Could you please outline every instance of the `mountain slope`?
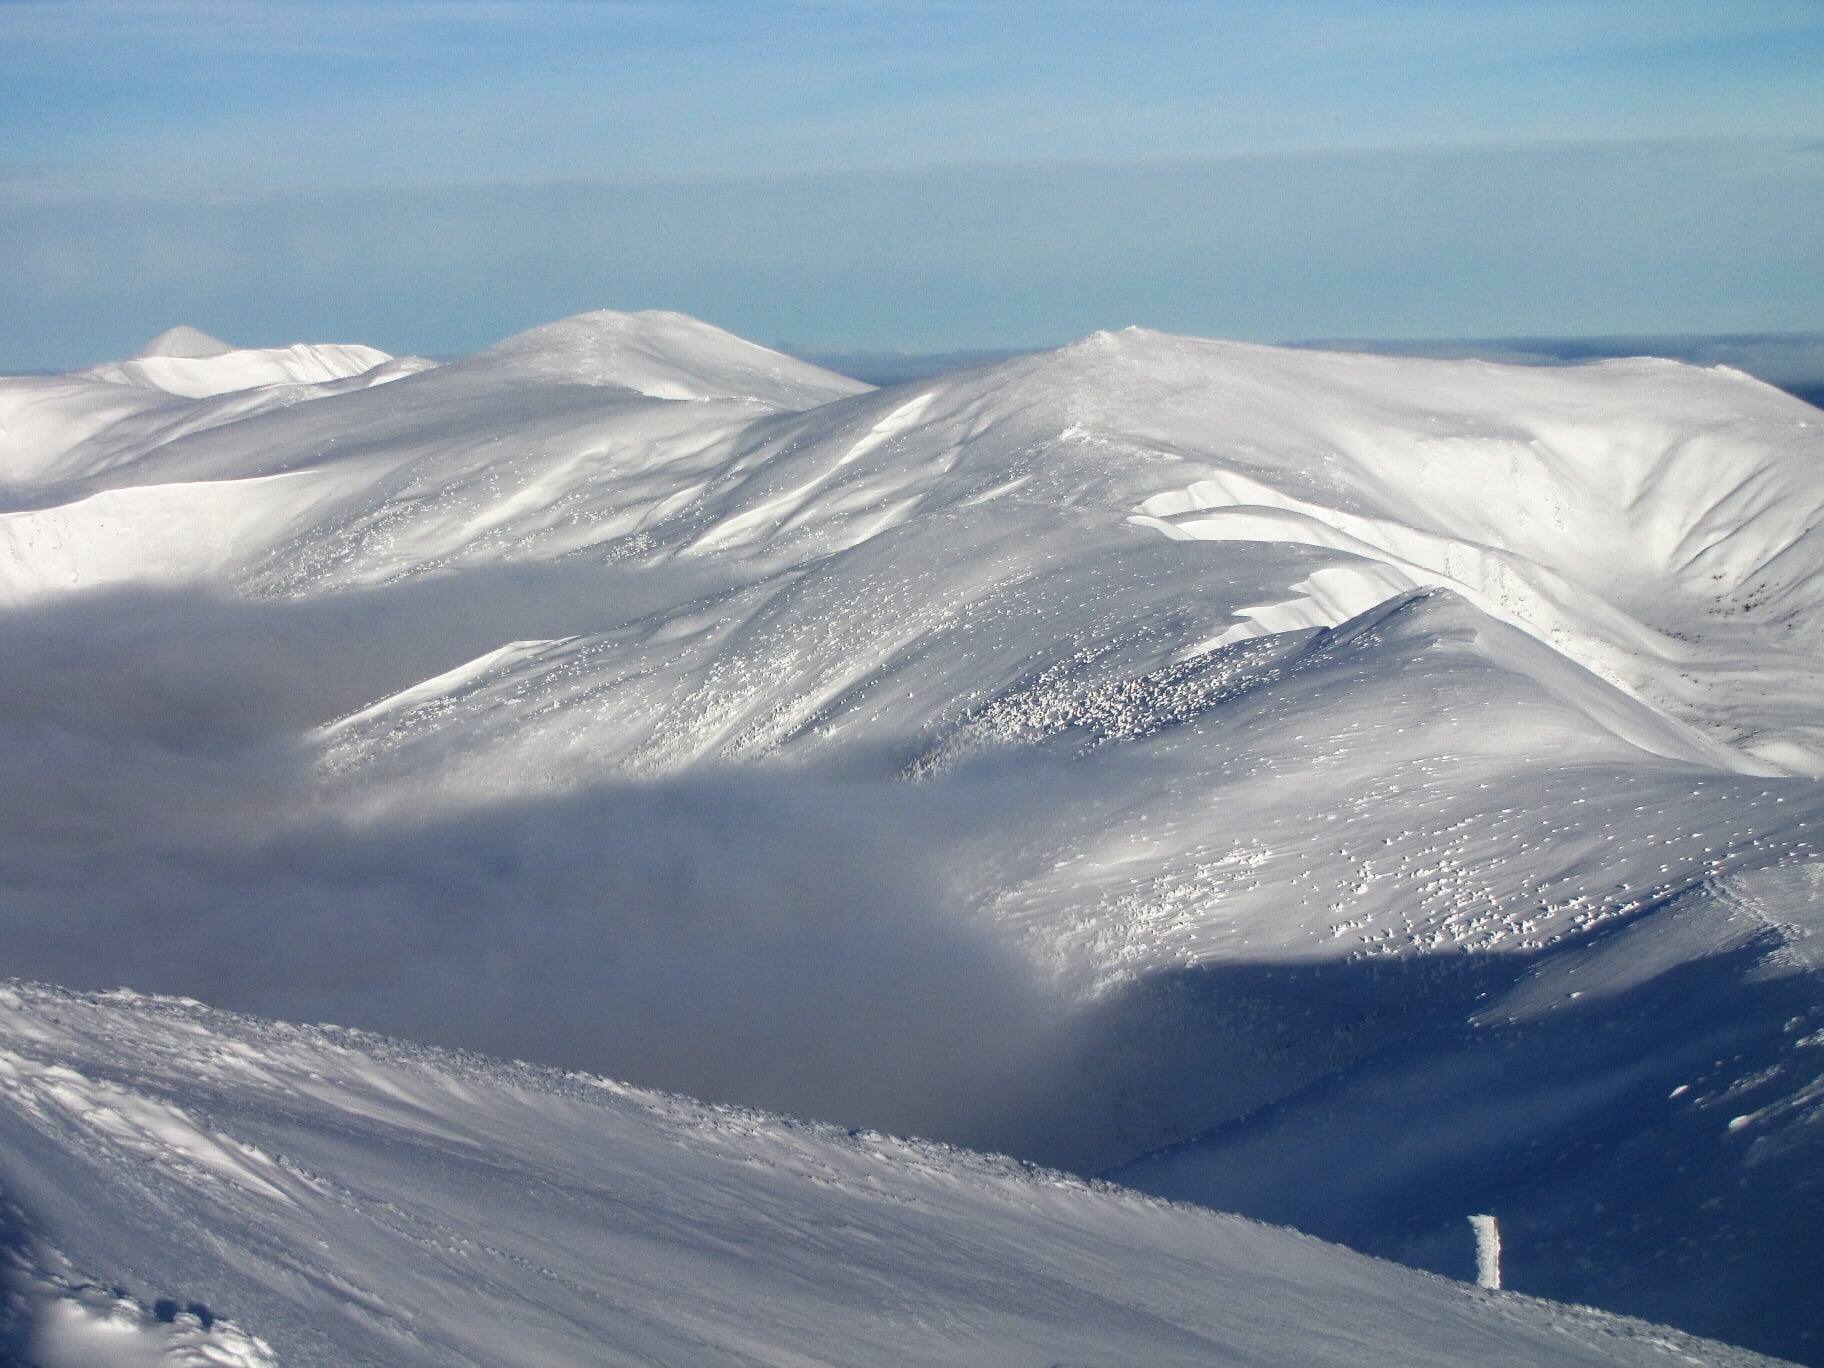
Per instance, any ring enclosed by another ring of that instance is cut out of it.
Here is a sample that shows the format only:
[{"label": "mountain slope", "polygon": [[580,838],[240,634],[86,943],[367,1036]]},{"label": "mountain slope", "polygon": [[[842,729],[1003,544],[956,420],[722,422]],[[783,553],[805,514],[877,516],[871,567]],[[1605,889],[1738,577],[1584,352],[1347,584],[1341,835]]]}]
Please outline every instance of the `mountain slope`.
[{"label": "mountain slope", "polygon": [[124,386],[46,380],[72,419],[20,427],[16,487],[0,523],[0,763],[12,793],[0,915],[16,972],[93,988],[117,983],[601,1072],[705,1096],[986,1147],[1274,1215],[1437,1270],[1467,1273],[1462,1216],[1491,1208],[1514,1230],[1517,1285],[1631,1309],[1803,1358],[1824,1323],[1790,1288],[1824,1274],[1809,1188],[1818,981],[1804,916],[1741,910],[1794,902],[1817,867],[1822,430],[1812,410],[1734,373],[1639,361],[1554,370],[1282,351],[1130,331],[888,391],[869,391],[674,315],[594,314],[394,382],[118,405]]},{"label": "mountain slope", "polygon": [[1143,1362],[1156,1365],[1743,1364],[1766,1361],[1647,1325],[1432,1279],[1283,1231],[954,1150],[698,1104],[605,1082],[419,1049],[332,1028],[287,1027],[127,993],[88,998],[17,982],[0,988],[0,1176],[8,1204],[6,1348],[55,1368],[110,1350],[138,1361],[266,1364],[947,1363]]}]

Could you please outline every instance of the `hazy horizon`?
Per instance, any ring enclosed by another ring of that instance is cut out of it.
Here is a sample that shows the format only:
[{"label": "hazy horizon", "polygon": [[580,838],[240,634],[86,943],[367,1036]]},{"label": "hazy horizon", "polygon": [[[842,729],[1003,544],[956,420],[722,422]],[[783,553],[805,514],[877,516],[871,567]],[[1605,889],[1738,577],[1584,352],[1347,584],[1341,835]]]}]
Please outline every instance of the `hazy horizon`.
[{"label": "hazy horizon", "polygon": [[831,350],[1040,348],[1125,324],[1243,340],[1773,333],[1824,327],[1824,266],[1812,227],[1824,217],[1824,11],[1799,0],[1753,0],[1724,10],[1679,0],[1550,5],[1311,0],[1276,7],[1161,0],[962,5],[950,0],[657,0],[650,4],[237,4],[222,0],[44,0],[0,5],[0,108],[10,139],[1,168],[0,370],[63,369],[121,355],[180,320],[248,346],[354,339],[395,352],[464,353],[543,321],[601,307],[678,309],[749,337]]},{"label": "hazy horizon", "polygon": [[[1711,334],[1389,338],[1273,338],[1268,345],[1442,359],[1476,359],[1521,365],[1563,365],[1630,356],[1656,356],[1695,364],[1731,366],[1819,407],[1824,407],[1824,332],[1715,333]],[[903,348],[831,348],[774,338],[761,344],[851,378],[884,388],[1047,350],[1040,347],[993,347],[934,350]],[[412,353],[443,364],[471,353]],[[27,371],[0,371],[0,375],[56,375],[65,371],[42,369]],[[119,356],[97,357],[89,365],[126,358],[128,351]],[[216,338],[233,346],[240,340]],[[295,339],[306,344],[324,339]]]}]

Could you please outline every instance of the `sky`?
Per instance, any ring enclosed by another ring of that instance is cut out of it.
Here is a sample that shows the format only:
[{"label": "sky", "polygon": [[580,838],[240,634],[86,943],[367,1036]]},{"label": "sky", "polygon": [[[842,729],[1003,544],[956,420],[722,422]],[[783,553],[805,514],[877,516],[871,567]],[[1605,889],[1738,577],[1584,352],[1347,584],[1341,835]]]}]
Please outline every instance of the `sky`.
[{"label": "sky", "polygon": [[1251,340],[1588,333],[1809,331],[1824,326],[1824,11],[1821,0],[1527,0],[1042,0],[316,0],[0,0],[0,369],[63,368],[122,354],[177,321],[250,345],[346,340],[435,355],[466,351],[528,326],[589,308],[680,308],[765,343],[930,350],[1051,344],[1128,322]]}]

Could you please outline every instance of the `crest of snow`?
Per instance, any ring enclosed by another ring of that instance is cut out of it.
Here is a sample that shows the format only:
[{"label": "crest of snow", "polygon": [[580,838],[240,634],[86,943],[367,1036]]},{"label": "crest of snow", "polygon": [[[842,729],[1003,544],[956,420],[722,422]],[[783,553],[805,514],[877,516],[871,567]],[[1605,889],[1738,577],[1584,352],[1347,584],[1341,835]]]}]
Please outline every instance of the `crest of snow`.
[{"label": "crest of snow", "polygon": [[[1078,368],[1140,377],[1118,411],[1101,401],[1102,431],[1173,453],[1199,468],[1197,478],[1139,501],[1134,521],[1173,536],[1208,540],[1292,542],[1375,560],[1411,583],[1449,586],[1495,618],[1517,625],[1637,698],[1732,749],[1740,769],[1763,773],[1824,770],[1824,733],[1807,699],[1822,661],[1801,644],[1824,615],[1817,529],[1824,516],[1824,486],[1814,477],[1822,433],[1800,402],[1732,375],[1647,359],[1550,370],[1257,348],[1124,333],[1080,343]],[[1736,717],[1730,704],[1754,700]]]},{"label": "crest of snow", "polygon": [[[70,504],[0,515],[0,603],[25,600],[63,589],[108,587],[130,583],[165,585],[197,580],[227,563],[238,549],[279,531],[313,496],[309,476],[276,475],[257,479],[161,484],[107,489]],[[157,537],[146,537],[147,528],[159,528]]]},{"label": "crest of snow", "polygon": [[0,377],[0,487],[22,488],[55,483],[72,475],[87,475],[108,463],[106,456],[91,465],[71,470],[69,456],[91,442],[118,450],[123,446],[131,457],[142,453],[156,433],[166,429],[180,409],[192,407],[160,391],[94,382],[75,377]]},{"label": "crest of snow", "polygon": [[131,359],[104,363],[76,373],[84,378],[154,390],[185,397],[199,398],[280,385],[315,385],[365,375],[395,358],[375,348],[354,344],[294,344],[283,348],[234,349],[194,329],[179,326],[152,340]]},{"label": "crest of snow", "polygon": [[624,387],[652,397],[672,400],[747,399],[784,409],[807,409],[872,387],[755,344],[683,314],[660,311],[632,313],[602,310],[557,321],[511,337],[459,365],[518,377]]},{"label": "crest of snow", "polygon": [[1279,602],[1235,609],[1239,623],[1217,636],[1185,650],[1184,659],[1251,637],[1311,628],[1338,626],[1382,603],[1411,594],[1421,586],[1394,567],[1376,562],[1324,568],[1290,587],[1295,597]]},{"label": "crest of snow", "polygon": [[234,350],[229,344],[188,325],[178,325],[151,339],[135,353],[135,359],[158,358],[200,358],[224,355]]},{"label": "crest of snow", "polygon": [[452,694],[472,686],[492,673],[503,673],[543,655],[551,648],[560,648],[567,644],[565,640],[527,640],[508,643],[468,662],[413,685],[319,729],[316,735],[319,741],[331,742],[343,732],[372,727],[379,723],[407,718],[421,708],[435,713],[450,710]]}]

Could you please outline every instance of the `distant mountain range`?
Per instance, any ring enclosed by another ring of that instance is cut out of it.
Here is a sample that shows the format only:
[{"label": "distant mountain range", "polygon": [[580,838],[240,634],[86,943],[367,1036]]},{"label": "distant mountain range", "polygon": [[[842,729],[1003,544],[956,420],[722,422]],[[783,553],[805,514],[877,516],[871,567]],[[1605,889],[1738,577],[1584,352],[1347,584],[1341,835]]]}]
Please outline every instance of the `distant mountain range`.
[{"label": "distant mountain range", "polygon": [[[1817,406],[1824,407],[1824,333],[1633,335],[1595,337],[1401,340],[1335,339],[1286,343],[1293,347],[1444,359],[1483,359],[1518,365],[1562,365],[1592,360],[1647,356],[1678,360],[1704,366],[1731,365]],[[781,349],[826,368],[878,385],[892,385],[1029,354],[1023,349],[967,350],[939,353],[851,350],[821,350],[781,344]]]}]

